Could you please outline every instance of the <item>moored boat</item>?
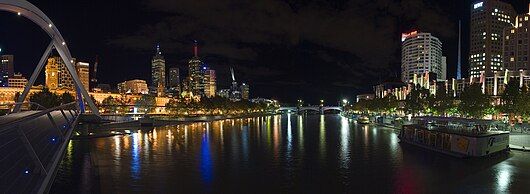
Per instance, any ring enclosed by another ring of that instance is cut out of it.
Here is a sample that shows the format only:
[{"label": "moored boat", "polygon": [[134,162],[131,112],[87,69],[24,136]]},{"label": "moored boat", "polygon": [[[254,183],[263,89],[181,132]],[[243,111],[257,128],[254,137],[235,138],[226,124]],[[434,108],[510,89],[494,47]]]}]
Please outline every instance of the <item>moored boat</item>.
[{"label": "moored boat", "polygon": [[434,117],[418,117],[413,119],[413,124],[407,125],[403,125],[402,129],[399,134],[400,142],[407,143],[431,150],[459,157],[478,157],[488,155],[502,151],[509,150],[509,132],[503,131],[503,124],[492,121],[456,118]]}]

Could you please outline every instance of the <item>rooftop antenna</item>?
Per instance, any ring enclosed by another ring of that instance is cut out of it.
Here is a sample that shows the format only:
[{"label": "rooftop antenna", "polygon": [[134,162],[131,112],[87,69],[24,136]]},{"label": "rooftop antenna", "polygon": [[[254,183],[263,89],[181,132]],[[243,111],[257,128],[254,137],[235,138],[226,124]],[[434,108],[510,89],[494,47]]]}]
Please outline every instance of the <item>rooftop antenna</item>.
[{"label": "rooftop antenna", "polygon": [[459,20],[459,29],[458,46],[458,55],[457,72],[457,79],[462,79],[461,70],[461,20]]},{"label": "rooftop antenna", "polygon": [[194,40],[194,45],[193,50],[195,58],[196,57],[198,57],[198,44],[197,40]]}]

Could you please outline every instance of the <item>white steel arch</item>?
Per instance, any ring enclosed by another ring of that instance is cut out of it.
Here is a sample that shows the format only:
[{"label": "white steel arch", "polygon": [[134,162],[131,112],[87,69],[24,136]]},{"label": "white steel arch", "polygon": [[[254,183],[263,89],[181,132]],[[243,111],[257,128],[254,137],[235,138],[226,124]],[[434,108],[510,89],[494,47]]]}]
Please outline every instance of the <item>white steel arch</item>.
[{"label": "white steel arch", "polygon": [[[75,67],[74,67],[71,54],[64,39],[57,28],[53,23],[42,11],[32,4],[25,0],[0,0],[0,10],[11,12],[29,19],[39,26],[50,36],[51,40],[50,44],[46,50],[33,74],[25,88],[23,93],[19,96],[18,102],[23,102],[29,92],[29,90],[34,83],[46,61],[47,58],[53,48],[55,48],[63,60],[74,81],[77,90],[79,102],[83,112],[84,110],[83,98],[85,100],[94,114],[99,115],[98,109],[95,105],[88,93],[83,86],[77,74]],[[15,111],[20,111],[20,104],[16,104]]]}]

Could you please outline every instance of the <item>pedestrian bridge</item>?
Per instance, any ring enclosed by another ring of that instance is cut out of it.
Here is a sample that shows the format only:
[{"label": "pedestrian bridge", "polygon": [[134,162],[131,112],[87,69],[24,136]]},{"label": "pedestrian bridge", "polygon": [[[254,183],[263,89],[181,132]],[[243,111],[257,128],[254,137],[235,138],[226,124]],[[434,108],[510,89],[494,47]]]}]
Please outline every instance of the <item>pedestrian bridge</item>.
[{"label": "pedestrian bridge", "polygon": [[316,111],[322,113],[326,111],[333,110],[341,112],[343,111],[343,108],[339,106],[303,106],[301,107],[281,107],[277,110],[283,112],[283,111],[298,112]]},{"label": "pedestrian bridge", "polygon": [[61,160],[76,124],[80,113],[77,101],[50,109],[37,111],[27,111],[0,116],[0,193],[46,193],[53,181],[58,164]]}]

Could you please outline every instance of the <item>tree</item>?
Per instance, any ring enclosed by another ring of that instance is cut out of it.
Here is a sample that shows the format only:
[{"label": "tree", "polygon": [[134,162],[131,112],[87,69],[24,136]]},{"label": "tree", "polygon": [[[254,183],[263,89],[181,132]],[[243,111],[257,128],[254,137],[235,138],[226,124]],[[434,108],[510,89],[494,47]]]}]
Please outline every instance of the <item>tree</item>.
[{"label": "tree", "polygon": [[[61,98],[57,95],[55,93],[51,93],[47,88],[44,88],[42,91],[35,93],[30,96],[30,102],[36,103],[46,108],[50,108],[58,106],[61,104]],[[37,107],[33,107],[34,105],[31,106],[34,108],[38,108]]]},{"label": "tree", "polygon": [[418,85],[419,86],[414,86],[411,91],[407,96],[405,102],[405,106],[404,108],[406,113],[411,114],[415,116],[420,113],[426,108],[427,98],[429,94],[429,90],[425,89]]},{"label": "tree", "polygon": [[435,114],[443,116],[447,116],[449,110],[455,107],[454,99],[452,95],[448,93],[445,87],[438,87],[436,91],[436,95],[433,97],[432,108],[434,110]]},{"label": "tree", "polygon": [[138,99],[135,103],[135,107],[136,105],[139,109],[143,109],[147,111],[145,112],[152,112],[154,109],[155,104],[156,106],[156,100],[154,96],[146,95],[142,95],[140,99]]},{"label": "tree", "polygon": [[75,97],[69,93],[68,92],[64,92],[61,96],[61,103],[64,104],[70,103],[75,101]]},{"label": "tree", "polygon": [[513,120],[516,115],[518,111],[518,102],[520,99],[521,92],[518,84],[514,79],[510,79],[502,95],[501,96],[501,102],[500,111],[509,115],[510,120]]},{"label": "tree", "polygon": [[460,98],[460,103],[458,107],[460,112],[464,115],[468,117],[479,118],[483,118],[487,112],[492,106],[490,97],[486,94],[482,93],[481,84],[472,84],[461,93]]},{"label": "tree", "polygon": [[101,106],[105,107],[105,108],[111,112],[115,113],[118,109],[119,104],[117,100],[111,96],[109,96],[103,100]]}]

